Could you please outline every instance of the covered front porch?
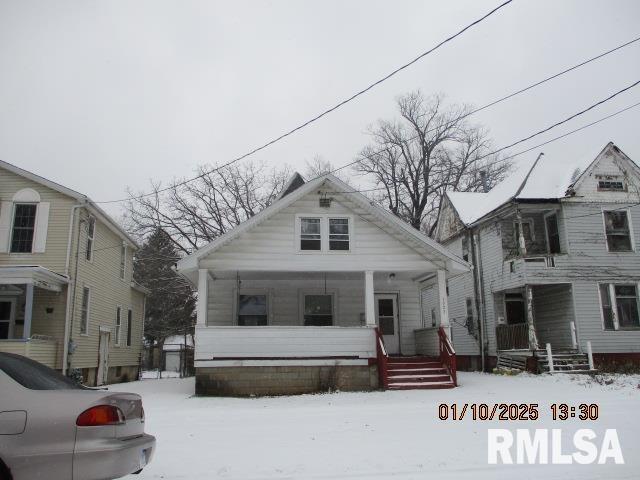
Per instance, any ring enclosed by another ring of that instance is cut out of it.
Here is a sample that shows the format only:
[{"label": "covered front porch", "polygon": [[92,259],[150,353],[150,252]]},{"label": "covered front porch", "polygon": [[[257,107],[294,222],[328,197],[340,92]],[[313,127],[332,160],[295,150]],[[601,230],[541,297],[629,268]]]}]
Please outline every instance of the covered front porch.
[{"label": "covered front porch", "polygon": [[287,271],[221,271],[200,269],[198,281],[198,318],[195,337],[195,368],[201,379],[200,393],[219,394],[229,393],[242,394],[244,381],[253,394],[295,393],[336,388],[342,390],[372,390],[386,385],[382,366],[391,357],[415,356],[419,352],[415,332],[424,327],[420,292],[426,282],[440,282],[444,313],[441,317],[441,324],[448,328],[448,315],[446,309],[446,271],[326,271],[295,272]]},{"label": "covered front porch", "polygon": [[62,339],[64,335],[64,322],[66,306],[66,291],[68,280],[64,277],[42,267],[36,266],[21,266],[17,267],[0,267],[0,352],[14,353],[26,356],[51,367],[60,369],[62,365]]}]

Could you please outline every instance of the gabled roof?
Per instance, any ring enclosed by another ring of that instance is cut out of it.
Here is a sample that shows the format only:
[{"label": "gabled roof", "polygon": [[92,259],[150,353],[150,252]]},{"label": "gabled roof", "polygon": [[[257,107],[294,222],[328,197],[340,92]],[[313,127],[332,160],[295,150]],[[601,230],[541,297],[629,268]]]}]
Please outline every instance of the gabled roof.
[{"label": "gabled roof", "polygon": [[434,240],[421,233],[391,213],[379,206],[332,174],[327,174],[316,178],[300,186],[285,196],[281,197],[268,207],[230,231],[177,262],[177,269],[183,271],[197,269],[199,260],[211,254],[249,230],[260,224],[307,194],[312,192],[324,184],[330,184],[339,192],[347,197],[355,204],[369,213],[379,222],[394,228],[409,242],[415,242],[427,249],[438,259],[442,261],[449,261],[462,270],[466,270],[470,268],[469,264],[449,251],[444,247]]},{"label": "gabled roof", "polygon": [[278,195],[275,199],[279,199],[287,195],[306,183],[305,179],[298,172],[294,172],[294,173],[289,180],[283,189]]},{"label": "gabled roof", "polygon": [[[586,158],[567,161],[556,158],[539,157],[521,161],[513,173],[487,193],[473,192],[446,192],[447,196],[462,222],[467,226],[479,220],[483,217],[511,201],[518,200],[529,201],[538,200],[543,201],[558,200],[569,195],[571,190],[576,188],[604,156],[612,152],[625,157],[636,170],[640,172],[638,166],[617,147],[613,142],[609,142],[594,159]],[[577,179],[572,178],[578,168],[581,172]]]},{"label": "gabled roof", "polygon": [[94,215],[109,227],[115,233],[124,238],[135,248],[139,248],[137,242],[114,220],[101,208],[97,205],[87,196],[43,177],[4,161],[0,160],[0,168],[3,168],[15,174],[28,179],[74,199],[84,206]]}]

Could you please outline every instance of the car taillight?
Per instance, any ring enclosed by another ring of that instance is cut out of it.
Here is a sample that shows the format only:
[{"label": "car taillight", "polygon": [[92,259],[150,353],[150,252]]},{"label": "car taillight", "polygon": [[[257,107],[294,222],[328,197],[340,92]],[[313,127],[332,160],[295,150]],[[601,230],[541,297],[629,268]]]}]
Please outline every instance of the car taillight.
[{"label": "car taillight", "polygon": [[100,405],[89,408],[79,415],[76,421],[77,426],[101,426],[122,424],[126,421],[123,412],[117,407],[110,405]]}]

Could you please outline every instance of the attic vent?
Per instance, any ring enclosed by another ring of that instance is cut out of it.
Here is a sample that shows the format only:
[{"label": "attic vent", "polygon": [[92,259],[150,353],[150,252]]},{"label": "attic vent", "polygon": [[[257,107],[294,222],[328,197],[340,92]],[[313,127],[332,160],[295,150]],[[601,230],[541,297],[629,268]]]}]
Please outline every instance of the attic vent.
[{"label": "attic vent", "polygon": [[331,197],[327,197],[323,195],[319,200],[319,206],[322,208],[330,208],[333,198]]}]

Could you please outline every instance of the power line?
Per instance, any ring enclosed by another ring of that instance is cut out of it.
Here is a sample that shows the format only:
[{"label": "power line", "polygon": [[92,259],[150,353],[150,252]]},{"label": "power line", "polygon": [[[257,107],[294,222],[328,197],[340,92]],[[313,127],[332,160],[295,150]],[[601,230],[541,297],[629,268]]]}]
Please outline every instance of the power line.
[{"label": "power line", "polygon": [[433,47],[374,82],[333,106],[327,109],[301,124],[260,146],[222,165],[209,170],[199,175],[176,184],[153,192],[140,195],[125,199],[92,202],[98,204],[117,203],[133,199],[138,199],[168,190],[188,183],[233,164],[258,152],[276,143],[313,123],[359,97],[417,62],[483,21],[513,1],[514,0],[507,0],[476,20],[466,26],[454,34],[446,38]]},{"label": "power line", "polygon": [[[547,77],[541,80],[515,91],[472,110],[454,121],[458,121],[491,107],[516,96],[572,71],[577,69],[614,52],[640,41],[640,37],[637,37],[632,40],[617,46],[607,51],[595,56]],[[359,159],[353,161],[325,173],[334,173],[359,162]],[[384,152],[386,149],[381,149],[363,157],[371,159],[371,156]],[[417,139],[420,136],[416,135],[406,139],[409,141]],[[425,131],[424,134],[430,133],[436,130],[437,127]]]},{"label": "power line", "polygon": [[[474,162],[481,160],[495,154],[531,139],[549,131],[554,128],[568,122],[577,117],[601,105],[614,98],[618,95],[640,84],[640,80],[626,87],[580,111],[537,132],[512,143],[476,158]],[[506,157],[500,160],[502,162],[527,152],[556,140],[562,138],[612,117],[639,105],[639,102],[600,119],[573,131],[551,140],[547,141],[511,156]],[[353,193],[358,192],[363,193],[368,192],[385,190],[384,186],[375,188],[359,190],[355,189],[348,191],[334,193]]]}]

